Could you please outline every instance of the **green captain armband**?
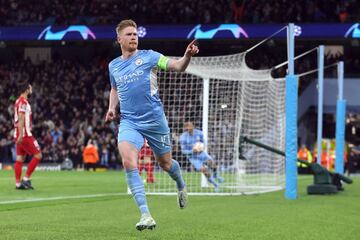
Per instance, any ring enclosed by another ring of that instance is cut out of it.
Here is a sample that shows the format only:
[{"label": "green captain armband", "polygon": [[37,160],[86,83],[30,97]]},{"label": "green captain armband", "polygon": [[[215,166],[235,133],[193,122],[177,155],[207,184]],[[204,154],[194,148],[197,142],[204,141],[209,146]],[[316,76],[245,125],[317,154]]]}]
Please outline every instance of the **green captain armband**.
[{"label": "green captain armband", "polygon": [[165,70],[167,69],[167,65],[169,60],[169,58],[168,58],[163,55],[161,55],[158,61],[157,65],[160,69]]}]

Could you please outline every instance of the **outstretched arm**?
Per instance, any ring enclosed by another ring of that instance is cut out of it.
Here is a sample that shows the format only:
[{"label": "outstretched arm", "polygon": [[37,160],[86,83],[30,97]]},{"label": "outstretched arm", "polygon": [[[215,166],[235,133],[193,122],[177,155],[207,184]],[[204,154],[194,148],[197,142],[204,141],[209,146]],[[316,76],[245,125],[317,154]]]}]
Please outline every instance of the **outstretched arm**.
[{"label": "outstretched arm", "polygon": [[189,64],[190,61],[192,56],[193,56],[199,52],[196,39],[194,39],[187,47],[185,51],[184,56],[179,59],[170,59],[168,65],[167,69],[170,70],[181,72],[185,71],[185,70]]}]

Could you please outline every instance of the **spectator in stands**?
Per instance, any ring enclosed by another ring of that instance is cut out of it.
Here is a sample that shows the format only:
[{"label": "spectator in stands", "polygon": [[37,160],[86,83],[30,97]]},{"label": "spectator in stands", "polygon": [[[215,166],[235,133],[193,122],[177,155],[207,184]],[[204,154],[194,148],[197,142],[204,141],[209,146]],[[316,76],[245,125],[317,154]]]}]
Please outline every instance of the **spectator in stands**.
[{"label": "spectator in stands", "polygon": [[106,143],[102,144],[101,152],[100,163],[102,167],[106,167],[107,169],[109,162],[109,157],[110,157],[108,148],[106,144],[104,144]]},{"label": "spectator in stands", "polygon": [[98,161],[99,161],[98,149],[97,148],[93,143],[94,142],[90,139],[87,144],[83,151],[83,159],[85,171],[86,169],[88,172],[91,167],[94,170],[92,171],[96,171]]},{"label": "spectator in stands", "polygon": [[346,22],[349,15],[345,8],[342,8],[339,13],[339,21],[342,23]]},{"label": "spectator in stands", "polygon": [[62,136],[62,132],[57,125],[54,130],[51,131],[51,135],[54,143],[57,143],[60,137],[61,138]]},{"label": "spectator in stands", "polygon": [[70,159],[73,163],[73,168],[76,169],[82,168],[82,163],[83,163],[82,159],[82,155],[80,150],[79,147],[73,146],[70,151],[69,156]]},{"label": "spectator in stands", "polygon": [[[114,0],[100,1],[94,1],[84,4],[83,1],[74,1],[70,3],[47,1],[42,2],[33,0],[25,1],[6,1],[4,0],[0,2],[0,24],[7,26],[30,25],[62,25],[81,24],[92,25],[115,24],[118,20],[118,16],[126,17],[134,16],[138,22],[150,24],[158,24],[167,23],[171,24],[184,23],[189,24],[210,23],[214,24],[231,22],[242,23],[286,23],[290,21],[302,22],[306,23],[313,22],[341,22],[345,21],[356,22],[359,12],[359,1],[349,0],[338,1],[332,0],[325,1],[305,0],[303,2],[287,0],[273,0],[269,1],[259,0],[199,0],[195,2],[190,0],[185,0],[179,1],[170,5],[168,0],[157,0],[155,5],[151,0],[118,1]],[[124,9],[130,9],[126,13]]]},{"label": "spectator in stands", "polygon": [[348,174],[355,173],[359,170],[360,170],[360,145],[353,147],[351,150],[348,163]]},{"label": "spectator in stands", "polygon": [[241,23],[243,16],[244,18],[245,4],[246,0],[233,0],[232,3],[231,7],[233,12],[234,20],[234,22],[239,23]]},{"label": "spectator in stands", "polygon": [[[308,149],[305,144],[302,144],[302,145],[297,154],[297,158],[301,160],[305,161],[309,163],[312,163],[313,159],[312,154]],[[297,163],[299,173],[310,173],[310,169],[309,169],[307,164],[298,162]]]}]

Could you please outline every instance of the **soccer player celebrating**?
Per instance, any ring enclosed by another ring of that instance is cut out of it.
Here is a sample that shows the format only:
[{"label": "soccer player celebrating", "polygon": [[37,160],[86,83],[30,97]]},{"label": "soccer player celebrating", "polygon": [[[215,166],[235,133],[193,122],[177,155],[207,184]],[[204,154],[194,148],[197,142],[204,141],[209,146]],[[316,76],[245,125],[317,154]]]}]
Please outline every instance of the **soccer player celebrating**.
[{"label": "soccer player celebrating", "polygon": [[[26,81],[19,85],[19,90],[21,94],[19,98],[15,101],[14,118],[14,124],[15,130],[14,135],[16,143],[16,160],[14,166],[16,185],[16,189],[23,190],[33,189],[30,178],[33,172],[40,161],[42,157],[42,155],[39,144],[33,136],[31,132],[32,128],[32,116],[31,107],[28,101],[28,99],[32,93],[32,86]],[[28,165],[28,167],[24,178],[21,181],[22,168],[26,155],[33,155],[33,157]]]},{"label": "soccer player celebrating", "polygon": [[191,57],[198,53],[198,49],[195,40],[188,45],[182,58],[178,59],[170,59],[157,52],[150,50],[138,50],[138,41],[137,26],[135,22],[131,20],[123,20],[116,27],[117,41],[120,44],[122,55],[109,63],[109,72],[111,87],[109,99],[109,108],[105,120],[107,121],[115,119],[115,108],[120,100],[120,108],[121,118],[118,136],[118,147],[126,173],[127,182],[136,203],[140,210],[141,216],[140,220],[136,225],[136,230],[153,229],[156,224],[149,211],[145,194],[144,185],[139,174],[137,167],[138,153],[142,146],[145,138],[152,149],[159,164],[169,175],[176,183],[178,190],[178,204],[181,209],[185,208],[187,204],[187,194],[185,188],[185,183],[181,174],[179,163],[172,159],[171,150],[170,131],[167,120],[164,113],[163,106],[159,97],[157,83],[157,68],[176,71],[184,71],[187,67],[190,61]]},{"label": "soccer player celebrating", "polygon": [[[184,125],[184,129],[185,131],[181,134],[180,139],[181,151],[187,158],[194,167],[196,171],[202,172],[206,177],[209,182],[214,185],[216,193],[219,191],[219,183],[222,183],[224,181],[223,178],[218,175],[218,171],[217,166],[213,159],[204,149],[204,138],[203,133],[201,130],[194,128],[193,122],[186,122]],[[209,170],[210,167],[211,173]]]}]

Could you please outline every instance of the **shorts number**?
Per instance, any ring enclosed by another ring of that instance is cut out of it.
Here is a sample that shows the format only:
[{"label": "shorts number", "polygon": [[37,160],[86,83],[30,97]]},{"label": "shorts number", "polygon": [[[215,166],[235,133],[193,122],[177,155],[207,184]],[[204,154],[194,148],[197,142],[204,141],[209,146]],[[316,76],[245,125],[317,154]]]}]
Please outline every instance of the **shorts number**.
[{"label": "shorts number", "polygon": [[165,135],[161,136],[161,141],[164,147],[165,146],[170,146],[171,145],[170,142],[170,135],[168,134],[169,135]]}]

